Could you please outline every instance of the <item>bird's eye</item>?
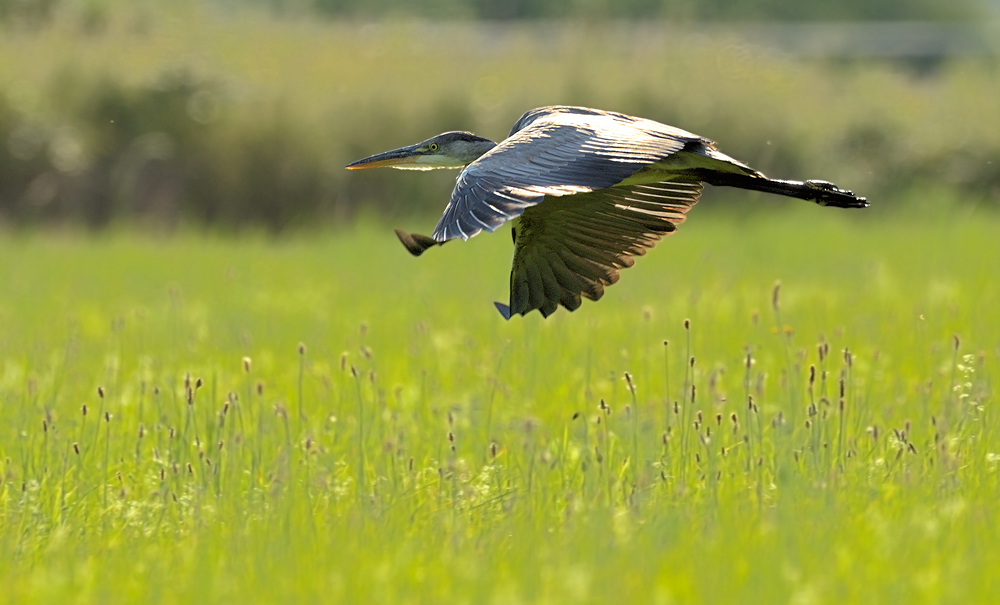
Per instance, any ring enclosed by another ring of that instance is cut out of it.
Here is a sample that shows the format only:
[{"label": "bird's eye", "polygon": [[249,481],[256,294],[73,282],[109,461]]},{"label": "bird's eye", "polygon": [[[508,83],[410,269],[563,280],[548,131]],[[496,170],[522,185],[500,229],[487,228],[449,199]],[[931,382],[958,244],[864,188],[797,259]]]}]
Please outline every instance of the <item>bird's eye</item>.
[{"label": "bird's eye", "polygon": [[439,147],[437,143],[430,143],[428,147],[430,151],[435,152],[437,151]]}]

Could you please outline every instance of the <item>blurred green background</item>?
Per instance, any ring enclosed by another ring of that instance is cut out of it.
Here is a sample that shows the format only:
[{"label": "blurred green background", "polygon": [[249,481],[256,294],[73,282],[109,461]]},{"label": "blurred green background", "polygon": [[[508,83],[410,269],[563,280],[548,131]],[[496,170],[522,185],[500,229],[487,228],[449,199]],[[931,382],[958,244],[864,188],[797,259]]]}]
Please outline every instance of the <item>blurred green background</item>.
[{"label": "blurred green background", "polygon": [[[487,2],[483,0],[318,0],[135,2],[116,0],[0,0],[0,226],[140,226],[163,231],[187,225],[225,230],[260,229],[271,231],[349,225],[369,215],[392,221],[407,215],[431,217],[443,209],[455,173],[346,173],[343,164],[372,153],[415,142],[447,129],[462,129],[500,140],[524,110],[547,104],[584,105],[642,115],[715,139],[722,150],[777,178],[826,179],[870,197],[877,213],[949,205],[1000,207],[1000,133],[997,7],[986,0],[868,2],[864,1],[606,0]],[[746,210],[746,197],[713,190],[709,207]],[[784,202],[766,198],[751,208],[774,208]]]}]

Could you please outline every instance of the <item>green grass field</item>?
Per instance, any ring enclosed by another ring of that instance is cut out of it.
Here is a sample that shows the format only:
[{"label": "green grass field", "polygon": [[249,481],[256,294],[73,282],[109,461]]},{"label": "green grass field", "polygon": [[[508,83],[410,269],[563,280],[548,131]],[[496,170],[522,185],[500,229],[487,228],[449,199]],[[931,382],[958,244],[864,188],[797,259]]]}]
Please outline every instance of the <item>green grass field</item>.
[{"label": "green grass field", "polygon": [[1000,451],[995,392],[1000,344],[1000,260],[995,243],[1000,221],[992,215],[906,219],[812,208],[726,220],[698,207],[682,230],[641,260],[598,302],[542,320],[538,314],[504,323],[490,302],[505,299],[511,246],[506,231],[410,258],[385,227],[290,239],[3,234],[0,244],[0,463],[0,602],[451,602],[455,603],[706,602],[986,602],[998,595]]}]

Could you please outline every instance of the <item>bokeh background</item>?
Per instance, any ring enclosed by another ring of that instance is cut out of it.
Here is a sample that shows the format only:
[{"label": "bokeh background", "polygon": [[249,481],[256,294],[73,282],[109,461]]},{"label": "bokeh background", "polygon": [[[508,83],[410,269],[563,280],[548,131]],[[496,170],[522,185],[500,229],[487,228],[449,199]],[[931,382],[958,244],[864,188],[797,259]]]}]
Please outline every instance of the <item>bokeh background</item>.
[{"label": "bokeh background", "polygon": [[[0,226],[9,229],[38,227],[251,230],[281,233],[419,216],[431,220],[445,205],[455,173],[345,172],[348,161],[457,128],[501,140],[524,110],[551,103],[586,105],[635,114],[672,124],[716,140],[722,150],[777,178],[826,179],[870,197],[874,213],[1000,209],[1000,4],[991,0],[826,0],[806,3],[795,0],[521,0],[505,2],[478,0],[177,0],[170,2],[110,0],[0,0]],[[747,205],[745,196],[713,190],[703,213],[781,209],[781,199]]]}]

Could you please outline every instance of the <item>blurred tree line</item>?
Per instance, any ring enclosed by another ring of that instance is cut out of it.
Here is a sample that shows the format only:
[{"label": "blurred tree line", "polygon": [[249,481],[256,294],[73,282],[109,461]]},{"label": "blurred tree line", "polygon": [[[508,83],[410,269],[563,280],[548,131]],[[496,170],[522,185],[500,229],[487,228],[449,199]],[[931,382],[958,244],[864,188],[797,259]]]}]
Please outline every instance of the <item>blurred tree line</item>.
[{"label": "blurred tree line", "polygon": [[[551,24],[528,26],[417,25],[361,28],[351,24],[279,23],[268,17],[232,25],[227,14],[159,18],[156,12],[107,13],[82,11],[62,25],[0,29],[0,225],[82,224],[99,227],[120,223],[168,226],[185,223],[226,228],[261,227],[273,230],[351,221],[366,212],[385,218],[438,214],[446,202],[456,172],[344,171],[343,166],[352,160],[449,130],[470,130],[498,140],[525,109],[560,102],[612,109],[673,124],[718,141],[721,149],[776,178],[826,178],[867,196],[880,208],[945,198],[1000,207],[1000,114],[994,110],[1000,87],[996,57],[944,61],[934,73],[908,71],[905,65],[794,60],[757,51],[741,42],[679,37],[658,28],[612,32],[593,25],[555,30]],[[742,196],[728,197],[741,208],[762,208]],[[726,191],[712,190],[713,205],[725,206]]]},{"label": "blurred tree line", "polygon": [[[309,12],[341,18],[419,17],[437,19],[475,19],[492,20],[533,19],[646,19],[655,18],[685,21],[777,21],[968,20],[990,15],[988,0],[897,0],[877,2],[870,0],[687,0],[313,0],[231,0],[224,2],[208,0],[206,4],[263,4],[281,12]],[[62,5],[69,5],[91,15],[112,9],[113,0],[0,0],[0,22],[15,22],[36,26],[49,20]]]},{"label": "blurred tree line", "polygon": [[987,13],[983,0],[897,0],[877,2],[870,0],[687,0],[347,0],[271,0],[278,7],[307,7],[329,15],[372,18],[391,14],[420,16],[430,18],[515,19],[562,19],[566,18],[613,19],[635,19],[662,18],[678,20],[768,21],[877,20],[952,20],[973,18]]}]

